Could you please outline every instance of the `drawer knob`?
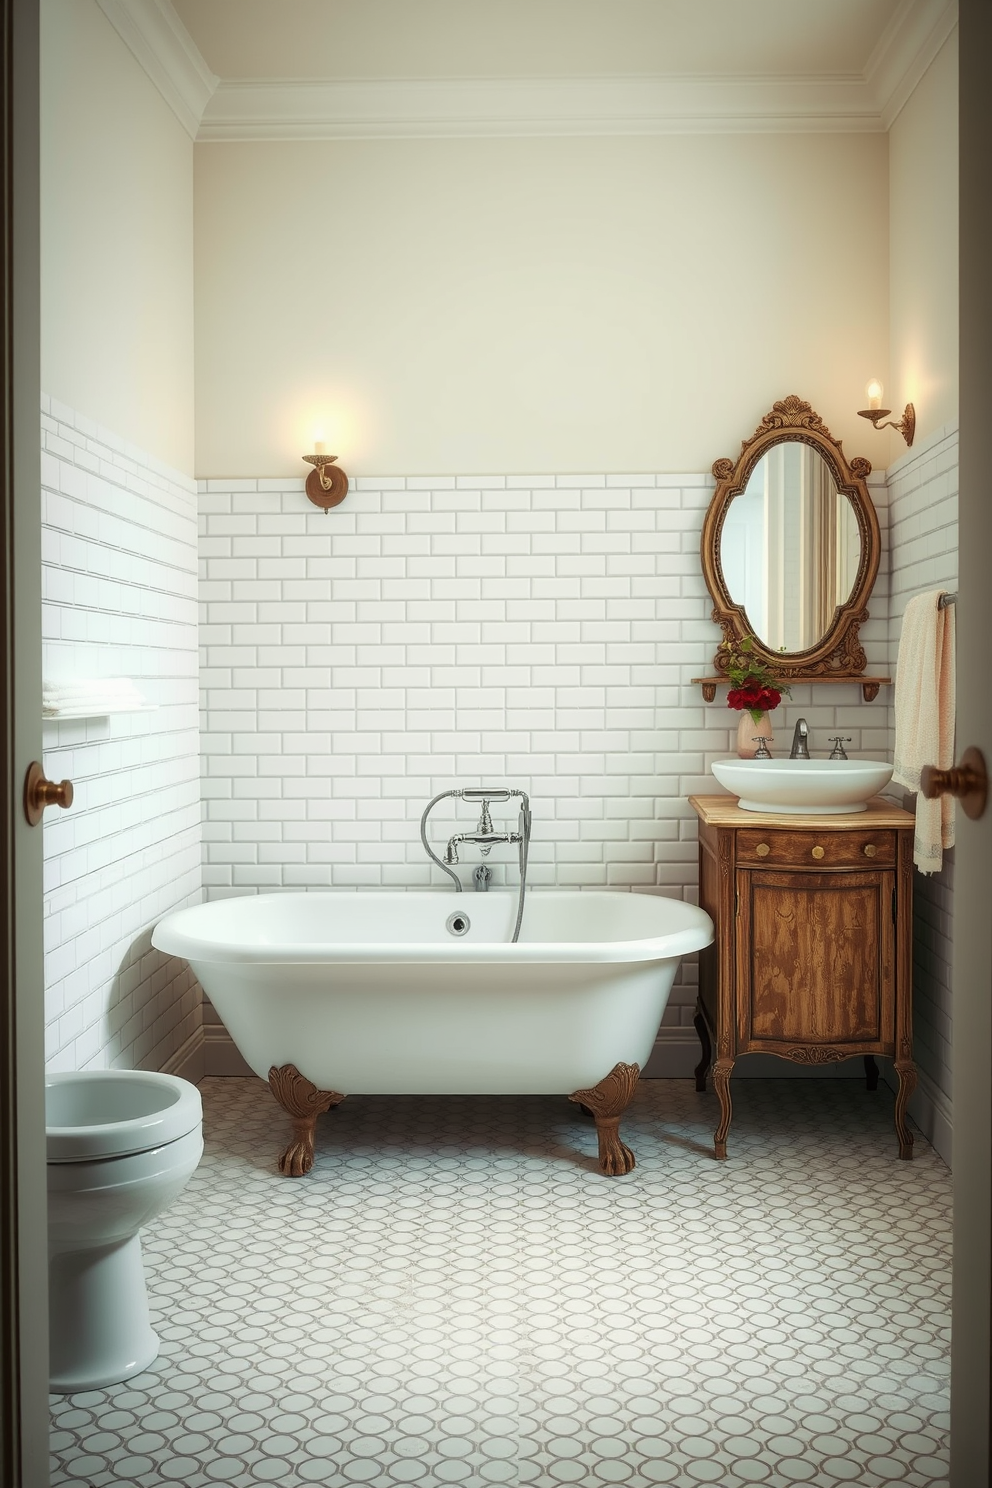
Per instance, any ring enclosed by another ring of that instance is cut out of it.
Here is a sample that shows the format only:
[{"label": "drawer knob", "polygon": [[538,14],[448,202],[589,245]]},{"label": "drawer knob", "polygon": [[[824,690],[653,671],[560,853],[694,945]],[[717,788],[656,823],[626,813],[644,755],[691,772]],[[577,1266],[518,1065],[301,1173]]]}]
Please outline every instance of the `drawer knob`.
[{"label": "drawer knob", "polygon": [[865,856],[871,858],[875,856],[877,851],[876,845],[872,843],[865,844],[863,849]]},{"label": "drawer knob", "polygon": [[770,851],[770,846],[766,843],[759,843],[755,850],[757,856],[762,857],[769,855]]},{"label": "drawer knob", "polygon": [[819,860],[824,857],[824,847],[817,845],[811,849],[812,858]]}]

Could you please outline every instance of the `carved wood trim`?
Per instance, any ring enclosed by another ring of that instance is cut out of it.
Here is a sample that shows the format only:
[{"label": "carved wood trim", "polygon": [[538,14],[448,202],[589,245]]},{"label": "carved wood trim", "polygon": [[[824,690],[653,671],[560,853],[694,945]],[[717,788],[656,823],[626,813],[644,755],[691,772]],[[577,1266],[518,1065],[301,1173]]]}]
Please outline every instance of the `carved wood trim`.
[{"label": "carved wood trim", "polygon": [[717,828],[720,878],[717,913],[714,917],[717,923],[718,968],[717,1003],[717,1058],[727,1059],[732,1054],[733,1014],[736,983],[736,971],[733,952],[737,903],[737,885],[734,871],[735,841],[733,831]]},{"label": "carved wood trim", "polygon": [[798,1063],[813,1065],[823,1065],[844,1060],[851,1057],[851,1049],[822,1045],[807,1045],[805,1046],[794,1046],[780,1051],[781,1056]]},{"label": "carved wood trim", "polygon": [[[754,654],[778,677],[788,681],[826,677],[856,680],[866,671],[867,659],[857,633],[869,616],[867,605],[877,574],[880,556],[879,522],[865,482],[872,464],[860,456],[847,461],[841,445],[811,406],[792,394],[774,405],[749,439],[743,440],[738,460],[718,459],[711,467],[718,483],[704,522],[701,543],[701,561],[705,581],[714,604],[712,618],[722,628],[724,640],[738,642],[754,632],[743,606],[736,604],[730,595],[720,562],[720,538],[731,500],[745,489],[754,467],[768,449],[782,442],[804,442],[817,450],[832,471],[838,490],[849,498],[857,521],[861,546],[861,558],[850,598],[835,610],[834,619],[825,636],[814,647],[787,654],[771,651],[755,635]],[[724,677],[729,660],[719,649],[714,660],[717,671]]]},{"label": "carved wood trim", "polygon": [[600,1171],[610,1176],[622,1175],[631,1171],[636,1165],[633,1152],[621,1141],[619,1134],[620,1119],[633,1097],[639,1076],[639,1065],[620,1062],[594,1087],[572,1093],[568,1099],[589,1109],[595,1119],[598,1142]]},{"label": "carved wood trim", "polygon": [[712,1074],[714,1089],[718,1097],[721,1112],[719,1124],[714,1136],[715,1157],[720,1160],[727,1160],[727,1138],[732,1118],[732,1100],[730,1090],[730,1080],[735,1061],[731,1058],[720,1058],[713,1067]]},{"label": "carved wood trim", "polygon": [[317,1116],[340,1104],[347,1097],[337,1092],[320,1090],[293,1065],[289,1064],[280,1067],[272,1066],[269,1071],[268,1081],[275,1099],[292,1118],[293,1139],[279,1159],[279,1172],[294,1177],[304,1176],[312,1168],[314,1159],[314,1137]]},{"label": "carved wood trim", "polygon": [[914,1139],[906,1119],[908,1102],[917,1084],[917,1075],[915,1064],[909,1059],[896,1059],[895,1068],[898,1078],[898,1087],[895,1104],[895,1125],[899,1146],[899,1158],[907,1160],[913,1158]]}]

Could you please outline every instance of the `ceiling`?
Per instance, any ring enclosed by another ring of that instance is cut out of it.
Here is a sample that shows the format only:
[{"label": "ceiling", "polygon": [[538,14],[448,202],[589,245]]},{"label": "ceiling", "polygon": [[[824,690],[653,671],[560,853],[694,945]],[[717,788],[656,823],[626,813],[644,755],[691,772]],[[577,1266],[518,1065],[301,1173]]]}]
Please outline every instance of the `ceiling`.
[{"label": "ceiling", "polygon": [[887,29],[906,6],[902,0],[648,0],[466,0],[173,0],[174,8],[212,72],[222,79],[418,79],[662,75],[804,76],[862,75]]},{"label": "ceiling", "polygon": [[957,22],[957,0],[116,0],[114,0],[96,1],[196,141],[363,138],[653,134],[705,132],[879,132],[887,130]]}]

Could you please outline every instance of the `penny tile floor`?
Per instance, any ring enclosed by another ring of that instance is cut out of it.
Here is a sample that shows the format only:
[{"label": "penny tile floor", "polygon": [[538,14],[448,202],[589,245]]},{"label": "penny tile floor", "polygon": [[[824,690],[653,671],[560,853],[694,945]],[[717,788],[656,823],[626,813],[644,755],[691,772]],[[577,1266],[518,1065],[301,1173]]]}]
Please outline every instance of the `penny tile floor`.
[{"label": "penny tile floor", "polygon": [[281,1178],[274,1164],[289,1127],[261,1081],[210,1078],[203,1085],[206,1155],[184,1194],[144,1234],[146,1272],[161,1354],[150,1370],[117,1387],[52,1399],[53,1485],[128,1486],[382,1485],[688,1485],[941,1485],[947,1483],[950,1173],[920,1136],[912,1163],[897,1160],[889,1091],[866,1092],[859,1080],[739,1080],[727,1164],[709,1156],[717,1103],[685,1081],[643,1081],[623,1125],[639,1164],[627,1178],[609,1179],[596,1172],[594,1126],[564,1099],[539,1097],[353,1098],[318,1122],[317,1165],[306,1179]]}]

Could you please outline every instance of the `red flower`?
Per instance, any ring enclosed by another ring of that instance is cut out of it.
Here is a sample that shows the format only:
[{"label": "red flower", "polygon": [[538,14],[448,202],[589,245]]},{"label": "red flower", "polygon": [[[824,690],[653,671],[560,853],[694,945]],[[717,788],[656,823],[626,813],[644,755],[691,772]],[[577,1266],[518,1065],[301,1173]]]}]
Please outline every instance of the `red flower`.
[{"label": "red flower", "polygon": [[781,694],[777,689],[749,677],[740,687],[731,689],[728,693],[727,703],[730,708],[740,710],[747,709],[753,713],[761,713],[768,712],[778,706],[781,700]]}]

